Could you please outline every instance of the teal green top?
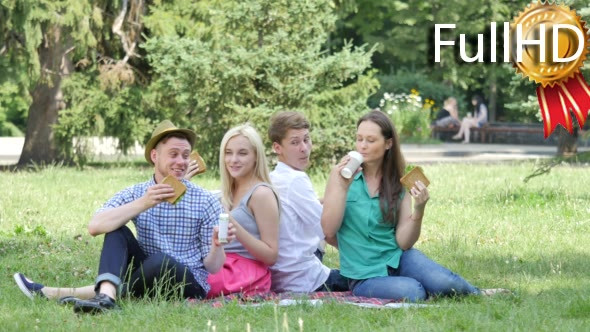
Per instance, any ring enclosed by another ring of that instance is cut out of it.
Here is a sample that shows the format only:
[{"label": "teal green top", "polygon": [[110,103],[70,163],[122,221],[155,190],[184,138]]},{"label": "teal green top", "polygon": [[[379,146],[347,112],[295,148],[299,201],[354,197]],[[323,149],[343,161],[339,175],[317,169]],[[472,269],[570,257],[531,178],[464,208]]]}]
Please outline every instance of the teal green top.
[{"label": "teal green top", "polygon": [[[397,268],[403,251],[398,245],[395,238],[395,227],[389,223],[384,223],[379,203],[379,196],[371,197],[363,175],[360,171],[355,177],[349,188],[342,224],[337,234],[340,257],[340,271],[343,276],[353,279],[364,279],[388,275],[387,266]],[[402,190],[398,203],[403,199],[406,190]]]}]

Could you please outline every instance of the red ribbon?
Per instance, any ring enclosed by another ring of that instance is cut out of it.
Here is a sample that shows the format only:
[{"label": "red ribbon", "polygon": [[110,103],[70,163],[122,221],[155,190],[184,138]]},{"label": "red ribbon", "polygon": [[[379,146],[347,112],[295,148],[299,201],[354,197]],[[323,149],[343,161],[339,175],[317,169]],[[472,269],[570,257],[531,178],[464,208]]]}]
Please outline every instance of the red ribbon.
[{"label": "red ribbon", "polygon": [[572,118],[569,111],[572,110],[578,121],[579,126],[582,129],[586,120],[590,106],[590,88],[581,73],[576,73],[573,78],[568,79],[565,83],[561,82],[555,83],[553,87],[548,86],[546,87],[539,86],[536,90],[544,124],[544,137],[548,138],[560,123],[570,134],[573,134],[573,129]]}]

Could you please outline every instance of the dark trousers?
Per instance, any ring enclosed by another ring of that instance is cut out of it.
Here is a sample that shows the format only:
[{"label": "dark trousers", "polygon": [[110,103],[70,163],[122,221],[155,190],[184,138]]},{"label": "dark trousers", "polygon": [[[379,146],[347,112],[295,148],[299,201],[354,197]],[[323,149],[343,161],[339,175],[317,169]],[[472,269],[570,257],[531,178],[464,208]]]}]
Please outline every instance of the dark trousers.
[{"label": "dark trousers", "polygon": [[330,291],[335,292],[348,291],[349,289],[348,283],[348,279],[340,274],[340,271],[337,269],[331,269],[330,273],[328,278],[322,286],[315,290],[317,292],[321,292]]},{"label": "dark trousers", "polygon": [[115,231],[105,234],[99,265],[99,274],[96,281],[96,290],[98,291],[101,282],[108,281],[114,284],[120,291],[122,295],[128,294],[137,297],[145,295],[152,296],[159,294],[169,297],[180,294],[185,298],[204,298],[206,293],[187,267],[173,258],[163,253],[158,253],[147,256],[141,249],[137,240],[127,226],[123,226]]},{"label": "dark trousers", "polygon": [[323,253],[320,249],[316,249],[316,252],[315,250],[314,255],[321,261],[319,262],[323,262],[324,251]]}]

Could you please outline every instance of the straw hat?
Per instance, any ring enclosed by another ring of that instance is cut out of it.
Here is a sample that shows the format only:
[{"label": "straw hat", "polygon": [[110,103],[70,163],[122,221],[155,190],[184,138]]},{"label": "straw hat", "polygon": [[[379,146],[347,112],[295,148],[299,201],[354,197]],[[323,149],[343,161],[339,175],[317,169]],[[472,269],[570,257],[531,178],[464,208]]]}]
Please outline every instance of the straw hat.
[{"label": "straw hat", "polygon": [[188,129],[177,128],[172,122],[168,120],[164,120],[155,128],[150,139],[146,144],[145,149],[145,157],[148,162],[153,165],[154,164],[151,159],[151,151],[164,136],[171,133],[181,133],[187,136],[190,145],[192,149],[196,140],[196,134],[192,130]]}]

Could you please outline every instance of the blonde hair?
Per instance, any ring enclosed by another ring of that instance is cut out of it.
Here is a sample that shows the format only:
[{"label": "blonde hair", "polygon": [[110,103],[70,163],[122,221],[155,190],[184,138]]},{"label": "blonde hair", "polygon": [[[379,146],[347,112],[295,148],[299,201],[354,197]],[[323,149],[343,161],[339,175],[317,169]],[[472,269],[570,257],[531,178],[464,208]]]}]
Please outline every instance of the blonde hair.
[{"label": "blonde hair", "polygon": [[457,119],[458,116],[458,106],[457,99],[453,97],[448,97],[444,102],[443,107],[449,111],[450,115]]},{"label": "blonde hair", "polygon": [[[256,157],[254,172],[255,176],[262,181],[271,184],[267,159],[264,150],[264,146],[261,138],[257,131],[249,124],[245,124],[229,129],[224,136],[220,145],[219,166],[221,178],[222,194],[222,203],[230,209],[233,207],[232,197],[233,191],[235,188],[235,181],[229,173],[225,165],[225,149],[230,139],[240,135],[246,138],[252,146]],[[273,187],[272,189],[277,194]]]}]

